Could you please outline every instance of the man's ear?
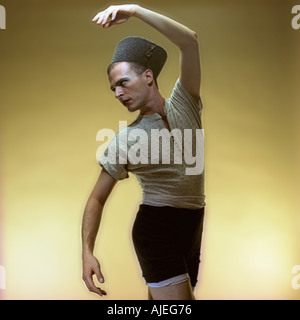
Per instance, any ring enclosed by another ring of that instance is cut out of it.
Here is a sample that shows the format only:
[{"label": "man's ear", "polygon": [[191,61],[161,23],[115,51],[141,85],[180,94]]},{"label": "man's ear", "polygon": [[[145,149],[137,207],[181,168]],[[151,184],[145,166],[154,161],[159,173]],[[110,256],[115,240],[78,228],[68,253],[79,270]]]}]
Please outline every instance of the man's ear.
[{"label": "man's ear", "polygon": [[146,81],[149,86],[152,86],[154,83],[154,78],[152,70],[148,69],[147,68],[144,72],[144,76]]}]

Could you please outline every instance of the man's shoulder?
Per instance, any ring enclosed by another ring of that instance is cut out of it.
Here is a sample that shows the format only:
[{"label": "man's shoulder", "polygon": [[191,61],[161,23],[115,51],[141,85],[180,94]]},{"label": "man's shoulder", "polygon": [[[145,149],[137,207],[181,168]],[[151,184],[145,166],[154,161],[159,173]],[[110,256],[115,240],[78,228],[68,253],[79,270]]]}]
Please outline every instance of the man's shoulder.
[{"label": "man's shoulder", "polygon": [[190,108],[198,112],[202,109],[202,106],[201,97],[198,104],[192,96],[185,88],[182,84],[178,78],[171,93],[171,94],[169,98],[167,100],[169,104],[177,109],[177,108],[182,109],[182,107]]}]

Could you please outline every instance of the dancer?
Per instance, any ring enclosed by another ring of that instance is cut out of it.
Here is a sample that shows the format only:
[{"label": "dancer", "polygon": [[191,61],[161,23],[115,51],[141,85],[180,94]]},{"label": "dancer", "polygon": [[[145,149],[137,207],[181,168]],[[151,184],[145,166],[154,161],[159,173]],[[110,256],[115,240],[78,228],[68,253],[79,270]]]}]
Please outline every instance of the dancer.
[{"label": "dancer", "polygon": [[[195,298],[193,293],[198,277],[205,202],[203,169],[195,174],[187,174],[187,169],[192,168],[191,163],[177,163],[173,157],[180,139],[184,140],[185,129],[191,129],[193,144],[183,144],[182,154],[194,154],[198,152],[197,132],[202,129],[201,118],[202,105],[200,97],[200,64],[198,42],[196,33],[185,26],[165,16],[137,5],[116,5],[98,13],[93,20],[97,25],[102,25],[104,29],[124,23],[130,18],[136,18],[149,25],[161,33],[170,41],[178,47],[180,54],[180,74],[170,97],[165,99],[159,91],[157,79],[167,59],[167,53],[161,46],[141,37],[129,36],[121,40],[116,47],[112,60],[107,70],[110,86],[116,97],[130,112],[139,112],[136,120],[126,128],[118,133],[98,161],[102,169],[85,207],[82,224],[82,244],[83,278],[89,290],[100,295],[106,295],[105,291],[95,284],[93,275],[103,284],[104,280],[98,259],[94,256],[93,251],[105,202],[118,181],[128,178],[128,171],[136,176],[143,190],[143,200],[137,213],[132,232],[133,243],[143,276],[148,287],[148,298],[156,300],[191,300]],[[167,165],[158,155],[157,161],[150,160],[151,150],[151,133],[152,128],[171,133],[178,128],[183,135],[171,135],[170,161]],[[128,150],[134,142],[125,138],[135,129],[143,129],[149,136],[148,152],[139,155],[140,162],[130,161]]]}]

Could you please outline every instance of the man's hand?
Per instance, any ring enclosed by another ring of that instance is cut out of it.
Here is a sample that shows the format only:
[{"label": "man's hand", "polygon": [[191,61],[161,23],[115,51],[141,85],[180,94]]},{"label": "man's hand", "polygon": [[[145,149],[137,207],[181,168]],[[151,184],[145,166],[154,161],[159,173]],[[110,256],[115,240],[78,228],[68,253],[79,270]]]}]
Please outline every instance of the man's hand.
[{"label": "man's hand", "polygon": [[104,283],[104,278],[101,272],[99,261],[91,254],[83,256],[83,277],[82,277],[89,291],[93,292],[101,296],[106,295],[107,293],[99,287],[96,286],[93,279],[93,275],[96,275],[97,278],[100,283]]},{"label": "man's hand", "polygon": [[125,22],[131,17],[135,15],[138,7],[138,5],[119,5],[115,6],[111,6],[107,8],[107,9],[103,11],[98,13],[92,20],[92,21],[97,23],[98,24],[102,24],[103,27],[106,28],[116,24],[120,24]]}]

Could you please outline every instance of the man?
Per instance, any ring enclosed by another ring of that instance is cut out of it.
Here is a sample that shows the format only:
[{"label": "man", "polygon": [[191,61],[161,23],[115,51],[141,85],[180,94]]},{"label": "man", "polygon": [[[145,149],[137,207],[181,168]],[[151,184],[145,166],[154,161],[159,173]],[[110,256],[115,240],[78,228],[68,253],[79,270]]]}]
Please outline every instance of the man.
[{"label": "man", "polygon": [[[139,111],[139,115],[133,123],[117,134],[103,155],[98,161],[103,169],[89,198],[83,215],[82,236],[83,279],[89,290],[101,296],[107,294],[104,290],[96,286],[93,280],[95,274],[100,283],[104,283],[104,277],[101,271],[99,262],[93,254],[94,245],[105,203],[117,181],[127,178],[129,171],[136,175],[143,189],[143,200],[136,217],[132,232],[134,246],[148,289],[148,297],[155,300],[164,299],[189,300],[194,299],[193,290],[197,281],[204,211],[204,178],[203,171],[188,175],[186,170],[191,169],[189,164],[179,164],[174,160],[168,164],[163,163],[161,155],[154,161],[129,162],[128,150],[133,144],[132,140],[122,139],[133,133],[133,129],[142,129],[149,134],[148,152],[139,155],[140,159],[151,155],[151,129],[169,130],[179,129],[183,135],[185,129],[193,129],[193,145],[184,145],[184,151],[179,148],[185,156],[187,149],[194,154],[197,150],[196,131],[202,129],[200,116],[202,109],[200,97],[200,67],[198,43],[196,33],[185,26],[167,17],[136,5],[111,6],[94,17],[93,21],[105,28],[126,22],[130,17],[135,17],[148,24],[168,38],[180,51],[180,76],[169,99],[164,99],[158,90],[157,78],[167,58],[165,50],[154,43],[139,37],[129,37],[121,40],[117,46],[111,63],[108,68],[108,76],[111,88],[117,98],[130,112]],[[178,136],[174,135],[170,152],[173,156],[178,149]],[[110,158],[117,151],[117,163]]]}]

